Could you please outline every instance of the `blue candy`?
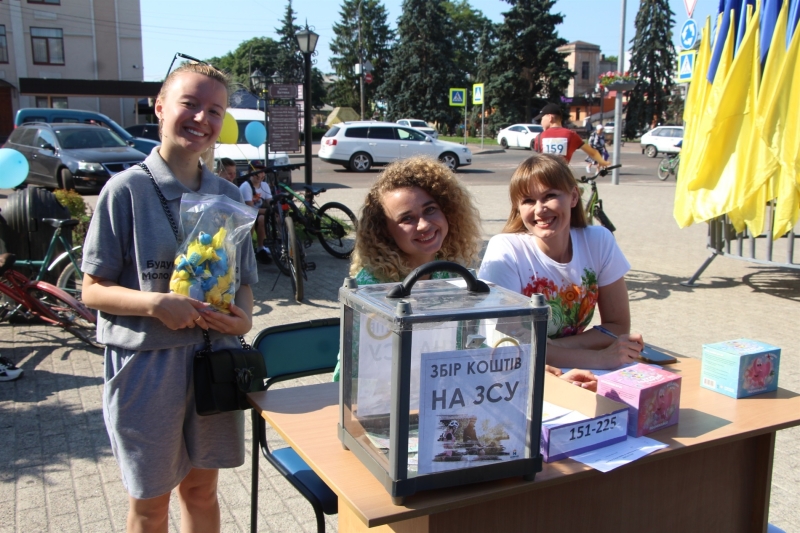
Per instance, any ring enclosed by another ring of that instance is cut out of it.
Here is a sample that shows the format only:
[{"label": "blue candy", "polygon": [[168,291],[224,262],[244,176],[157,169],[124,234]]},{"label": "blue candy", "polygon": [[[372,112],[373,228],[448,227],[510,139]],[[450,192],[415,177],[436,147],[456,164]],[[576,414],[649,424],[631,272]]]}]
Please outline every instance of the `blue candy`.
[{"label": "blue candy", "polygon": [[211,244],[212,242],[212,236],[209,234],[202,232],[200,232],[198,239],[201,244],[207,246]]}]

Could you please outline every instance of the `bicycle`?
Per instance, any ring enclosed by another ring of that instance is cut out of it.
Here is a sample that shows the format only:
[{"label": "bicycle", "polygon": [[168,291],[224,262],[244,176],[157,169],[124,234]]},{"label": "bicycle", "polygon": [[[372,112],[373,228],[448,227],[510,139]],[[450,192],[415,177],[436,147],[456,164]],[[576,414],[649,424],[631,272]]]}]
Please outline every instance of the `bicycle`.
[{"label": "bicycle", "polygon": [[620,167],[623,165],[613,165],[600,170],[592,177],[583,176],[578,179],[579,183],[589,184],[591,188],[591,192],[585,206],[585,210],[587,217],[587,222],[591,225],[596,220],[600,225],[606,227],[612,234],[616,228],[605,213],[602,206],[602,200],[600,199],[595,180],[599,177],[605,177],[609,171]]},{"label": "bicycle", "polygon": [[[305,272],[315,269],[315,264],[306,262],[304,250],[296,234],[294,218],[298,210],[288,194],[279,193],[273,198],[272,207],[265,215],[270,252],[275,263],[281,273],[290,277],[293,292],[296,301],[300,302],[304,297],[304,282],[307,277]],[[273,289],[277,283],[276,279]]]},{"label": "bicycle", "polygon": [[669,154],[661,160],[658,170],[658,177],[662,182],[668,179],[670,175],[674,175],[677,180],[677,176],[680,160],[680,152],[675,154]]},{"label": "bicycle", "polygon": [[[42,280],[45,273],[59,264],[64,257],[69,257],[74,268],[80,272],[72,249],[61,234],[62,229],[77,226],[78,220],[69,220],[49,219],[41,219],[56,229],[43,260],[18,260],[14,254],[6,253],[0,255],[0,292],[6,297],[0,308],[0,321],[18,316],[28,319],[38,318],[49,324],[61,327],[71,334],[93,347],[102,349],[103,345],[95,340],[96,318],[93,312],[66,291]],[[19,266],[39,269],[37,276],[33,280],[13,268]],[[59,242],[64,246],[65,252],[45,269],[53,255]]]}]

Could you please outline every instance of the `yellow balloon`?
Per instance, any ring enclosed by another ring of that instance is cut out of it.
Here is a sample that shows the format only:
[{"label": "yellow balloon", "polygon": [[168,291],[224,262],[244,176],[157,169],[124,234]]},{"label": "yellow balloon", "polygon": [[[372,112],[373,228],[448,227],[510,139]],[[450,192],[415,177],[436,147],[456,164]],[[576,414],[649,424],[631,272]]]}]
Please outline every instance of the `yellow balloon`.
[{"label": "yellow balloon", "polygon": [[236,144],[239,132],[237,123],[233,116],[228,112],[226,112],[224,117],[223,124],[219,138],[219,142],[222,144]]}]

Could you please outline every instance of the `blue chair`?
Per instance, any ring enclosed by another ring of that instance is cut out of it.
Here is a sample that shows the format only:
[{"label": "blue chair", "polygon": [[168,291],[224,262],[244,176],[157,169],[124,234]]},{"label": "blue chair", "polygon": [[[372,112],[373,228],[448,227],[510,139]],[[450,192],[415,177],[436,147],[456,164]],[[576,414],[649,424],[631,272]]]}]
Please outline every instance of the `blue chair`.
[{"label": "blue chair", "polygon": [[[307,376],[332,372],[337,364],[339,348],[339,318],[300,322],[267,328],[259,333],[252,344],[253,348],[261,352],[266,363],[267,375],[266,390],[275,383]],[[264,456],[311,504],[315,512],[318,533],[325,533],[325,524],[323,514],[338,514],[338,499],[336,495],[291,447],[271,451],[267,443],[265,419],[253,408],[252,413],[253,439],[251,492],[251,533],[257,533],[258,483],[259,446]]]}]

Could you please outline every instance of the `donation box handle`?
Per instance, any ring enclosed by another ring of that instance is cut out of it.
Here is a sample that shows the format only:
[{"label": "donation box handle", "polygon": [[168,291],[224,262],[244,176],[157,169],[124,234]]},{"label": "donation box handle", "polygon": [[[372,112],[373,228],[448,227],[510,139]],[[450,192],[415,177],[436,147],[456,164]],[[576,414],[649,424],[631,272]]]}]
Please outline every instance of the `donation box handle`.
[{"label": "donation box handle", "polygon": [[401,298],[409,296],[414,285],[421,277],[432,273],[445,271],[459,275],[464,279],[467,285],[467,291],[475,293],[489,293],[490,289],[488,285],[482,281],[477,279],[467,268],[457,263],[449,261],[432,261],[421,266],[415,269],[399,284],[389,291],[386,298]]}]

